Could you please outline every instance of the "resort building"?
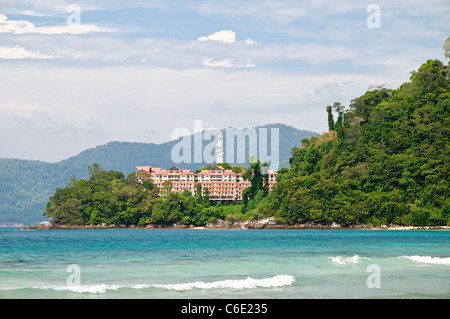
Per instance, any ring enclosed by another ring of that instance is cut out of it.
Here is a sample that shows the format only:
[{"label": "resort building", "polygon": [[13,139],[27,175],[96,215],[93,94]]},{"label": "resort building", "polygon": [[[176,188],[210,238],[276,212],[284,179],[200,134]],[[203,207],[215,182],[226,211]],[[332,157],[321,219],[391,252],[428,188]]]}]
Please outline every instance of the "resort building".
[{"label": "resort building", "polygon": [[236,186],[237,174],[231,170],[227,170],[220,166],[216,166],[210,170],[204,170],[197,174],[197,183],[200,183],[202,187],[202,198],[205,194],[205,188],[208,187],[210,200],[228,200],[232,201],[241,199],[236,197]]},{"label": "resort building", "polygon": [[[187,188],[195,197],[196,193],[196,184],[200,182],[203,198],[205,195],[205,188],[208,188],[210,201],[233,201],[242,200],[242,194],[243,190],[251,186],[251,182],[243,179],[243,173],[238,174],[230,170],[225,169],[220,166],[216,166],[209,170],[203,170],[196,175],[190,170],[184,170],[177,167],[173,167],[168,170],[147,166],[138,166],[137,171],[144,171],[151,175],[152,182],[162,190],[164,181],[170,180],[173,183],[172,192],[179,193],[183,193]],[[277,173],[272,170],[268,170],[269,194],[276,183]]]},{"label": "resort building", "polygon": [[194,173],[190,170],[184,170],[177,167],[173,167],[167,170],[161,168],[157,168],[149,166],[140,166],[136,168],[139,171],[144,171],[150,174],[153,183],[161,189],[163,188],[163,183],[168,180],[173,183],[172,192],[178,193],[182,194],[185,189],[188,189],[192,193],[195,189],[195,177]]}]

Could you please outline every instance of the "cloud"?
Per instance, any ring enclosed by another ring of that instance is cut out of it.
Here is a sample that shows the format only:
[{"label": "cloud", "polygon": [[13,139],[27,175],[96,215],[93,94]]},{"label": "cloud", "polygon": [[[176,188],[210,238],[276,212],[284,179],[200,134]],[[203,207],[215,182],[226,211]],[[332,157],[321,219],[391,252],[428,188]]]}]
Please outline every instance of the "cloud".
[{"label": "cloud", "polygon": [[49,59],[54,58],[54,56],[43,54],[37,51],[29,51],[19,46],[15,46],[17,47],[0,47],[0,59],[25,59],[29,58],[36,59]]},{"label": "cloud", "polygon": [[222,1],[211,0],[192,0],[188,2],[187,6],[199,13],[206,16],[219,17],[223,17],[235,19],[241,19],[254,21],[257,20],[272,22],[279,24],[283,24],[291,22],[307,16],[308,11],[304,8],[309,5],[303,1],[292,0],[284,1],[258,0],[237,1],[239,0]]},{"label": "cloud", "polygon": [[[54,161],[77,154],[80,150],[113,140],[139,142],[160,142],[169,140],[173,129],[180,127],[188,128],[192,133],[194,120],[201,119],[205,127],[245,127],[277,122],[319,132],[326,130],[326,113],[323,107],[337,101],[347,105],[348,101],[364,93],[370,83],[389,83],[393,88],[409,76],[399,79],[356,74],[314,74],[278,71],[266,69],[223,68],[219,67],[197,68],[183,70],[137,65],[112,66],[97,68],[62,67],[47,65],[43,68],[28,62],[22,66],[0,64],[0,73],[9,80],[0,87],[0,135],[5,137],[0,143],[0,156],[40,159]],[[1,109],[16,110],[12,115],[2,113]],[[149,129],[157,132],[159,136],[149,136]],[[42,110],[43,113],[32,113],[32,110]],[[221,112],[224,105],[228,110]],[[96,118],[98,122],[89,121]]]},{"label": "cloud", "polygon": [[35,11],[31,10],[23,10],[18,13],[29,16],[41,17],[45,17],[46,15],[40,12]]},{"label": "cloud", "polygon": [[[235,68],[252,68],[256,66],[248,57],[244,59],[237,56],[236,54],[232,53],[232,58],[221,58],[213,60],[213,58],[209,57],[202,59],[202,65],[210,67]],[[236,43],[236,33],[231,30],[222,30],[205,37],[199,37],[197,40],[201,42],[211,41],[215,41],[230,44]],[[250,45],[256,44],[257,42],[249,38],[244,41],[245,44]]]},{"label": "cloud", "polygon": [[233,67],[233,64],[231,60],[229,59],[225,59],[218,61],[212,61],[212,59],[210,58],[205,58],[204,60],[203,58],[202,64],[206,66],[217,67],[224,67],[229,68]]},{"label": "cloud", "polygon": [[4,138],[0,139],[0,157],[8,157],[39,160],[51,162],[62,160],[70,156],[75,155],[88,147],[93,147],[108,141],[107,136],[98,120],[92,119],[88,120],[84,126],[78,127],[73,123],[64,117],[59,115],[43,111],[0,110],[0,133]]},{"label": "cloud", "polygon": [[301,61],[305,61],[309,64],[320,64],[320,63],[344,60],[349,59],[355,59],[358,55],[358,51],[350,46],[337,44],[303,43],[292,42],[284,44],[277,43],[273,43],[265,45],[259,45],[255,47],[251,46],[247,49],[243,50],[242,54],[244,54],[254,61],[259,65],[267,63],[298,60]]},{"label": "cloud", "polygon": [[[2,0],[2,12],[14,15],[23,15],[45,17],[67,17],[68,8],[74,3],[81,8],[82,12],[98,10],[104,8],[105,2],[102,0],[79,0],[75,1],[53,0]],[[118,9],[116,5],[114,9]]]},{"label": "cloud", "polygon": [[[98,25],[82,24],[77,27],[66,27],[67,3],[62,0],[0,0],[4,14],[0,14],[0,72],[5,79],[0,88],[0,137],[0,156],[48,159],[58,159],[82,149],[111,140],[154,142],[167,141],[174,127],[187,127],[192,131],[193,120],[200,116],[206,127],[250,126],[278,122],[320,132],[327,129],[325,106],[337,101],[347,105],[349,100],[363,94],[371,83],[386,83],[392,88],[408,80],[410,71],[417,68],[428,58],[442,58],[442,44],[448,34],[448,13],[450,9],[445,0],[381,2],[383,28],[376,30],[366,28],[367,4],[343,1],[251,0],[241,1],[197,0],[175,1],[151,0],[147,1],[131,0],[123,4],[101,0],[77,0],[82,10],[82,21],[97,21]],[[3,116],[2,109],[21,110],[28,115]],[[107,33],[104,27],[106,22],[118,30],[114,33]],[[85,16],[87,3],[100,9],[93,9]],[[48,114],[31,114],[31,110],[39,110]],[[156,26],[161,28],[158,32],[148,31]],[[100,137],[103,133],[109,138],[103,141]],[[212,25],[217,28],[201,32]],[[90,33],[84,37],[72,35]],[[63,22],[56,27],[54,21]],[[22,59],[5,61],[1,59]]]},{"label": "cloud", "polygon": [[236,56],[233,58],[228,58],[217,61],[213,61],[211,58],[207,58],[203,59],[202,63],[204,66],[213,67],[234,68],[251,68],[255,67],[255,64],[248,58],[244,59],[240,59],[240,58]]},{"label": "cloud", "polygon": [[338,82],[334,81],[334,82],[324,84],[324,85],[314,90],[314,93],[318,95],[319,96],[331,97],[337,99],[337,98],[342,92],[342,90]]},{"label": "cloud", "polygon": [[236,34],[234,31],[230,30],[222,30],[205,37],[199,37],[198,40],[199,41],[203,42],[211,40],[230,44],[236,42]]},{"label": "cloud", "polygon": [[3,14],[0,14],[0,33],[26,34],[35,33],[48,35],[69,34],[85,34],[95,32],[111,32],[115,30],[100,27],[92,24],[76,24],[61,26],[37,27],[32,23],[28,21],[24,20],[9,20],[7,16]]}]

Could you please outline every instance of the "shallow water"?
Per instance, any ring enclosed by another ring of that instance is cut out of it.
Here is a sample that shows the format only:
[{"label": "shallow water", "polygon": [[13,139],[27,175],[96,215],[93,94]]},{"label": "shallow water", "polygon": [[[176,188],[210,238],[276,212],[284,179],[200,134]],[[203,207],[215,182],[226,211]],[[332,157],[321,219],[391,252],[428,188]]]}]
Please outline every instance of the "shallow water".
[{"label": "shallow water", "polygon": [[0,298],[239,298],[450,298],[450,231],[338,230],[246,230],[172,229],[168,230],[124,229],[98,230],[56,230],[42,231],[11,228],[0,228]]}]

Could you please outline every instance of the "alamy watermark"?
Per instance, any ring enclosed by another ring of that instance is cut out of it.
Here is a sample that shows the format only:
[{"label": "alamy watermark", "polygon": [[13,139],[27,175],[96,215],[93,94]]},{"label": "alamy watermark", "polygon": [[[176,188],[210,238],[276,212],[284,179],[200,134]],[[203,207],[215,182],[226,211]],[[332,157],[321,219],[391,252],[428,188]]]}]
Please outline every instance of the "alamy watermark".
[{"label": "alamy watermark", "polygon": [[381,288],[381,269],[379,265],[375,264],[371,264],[367,267],[366,272],[372,273],[367,277],[366,284],[369,289],[377,288]]},{"label": "alamy watermark", "polygon": [[68,277],[66,281],[67,288],[68,287],[74,288],[79,288],[81,285],[81,269],[79,265],[75,264],[71,264],[67,266],[66,271],[66,272],[71,273]]},{"label": "alamy watermark", "polygon": [[379,5],[375,4],[370,4],[367,8],[367,13],[371,13],[368,17],[366,21],[366,24],[368,28],[372,29],[377,28],[381,28],[381,9]]},{"label": "alamy watermark", "polygon": [[[251,155],[259,159],[261,163],[267,162],[270,169],[279,170],[279,128],[270,128],[270,136],[268,128],[229,128],[222,130],[215,128],[209,128],[203,131],[203,124],[201,120],[195,120],[193,134],[186,128],[178,128],[174,130],[171,135],[172,141],[181,137],[179,142],[173,146],[171,153],[171,158],[174,163],[217,163],[217,159],[220,158],[230,165],[244,163]],[[226,145],[224,152],[223,147],[224,141]],[[223,139],[223,133],[225,133],[225,139]],[[219,157],[224,154],[226,157]],[[204,141],[208,141],[204,146]]]},{"label": "alamy watermark", "polygon": [[67,17],[66,21],[66,25],[69,27],[77,27],[81,25],[81,9],[79,5],[75,4],[70,4],[69,6],[68,4],[66,11],[71,14]]}]

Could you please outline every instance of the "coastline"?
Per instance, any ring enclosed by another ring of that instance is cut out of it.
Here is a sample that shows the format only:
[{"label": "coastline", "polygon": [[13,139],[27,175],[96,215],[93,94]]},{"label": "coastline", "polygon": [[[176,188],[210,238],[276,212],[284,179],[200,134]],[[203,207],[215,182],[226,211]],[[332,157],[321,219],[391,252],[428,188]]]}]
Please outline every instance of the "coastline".
[{"label": "coastline", "polygon": [[19,230],[55,230],[94,229],[146,229],[150,230],[155,229],[191,229],[195,230],[208,229],[238,229],[293,230],[329,229],[338,230],[400,230],[404,231],[411,230],[450,230],[450,226],[422,226],[400,225],[394,224],[377,226],[360,224],[348,225],[341,225],[334,222],[330,225],[310,223],[296,224],[291,225],[278,223],[273,216],[268,218],[261,218],[257,220],[240,221],[231,222],[218,219],[208,223],[203,226],[185,225],[180,222],[170,225],[156,225],[150,224],[145,226],[116,224],[96,224],[84,225],[64,224],[54,225],[51,221],[41,222],[34,226],[22,226]]}]

